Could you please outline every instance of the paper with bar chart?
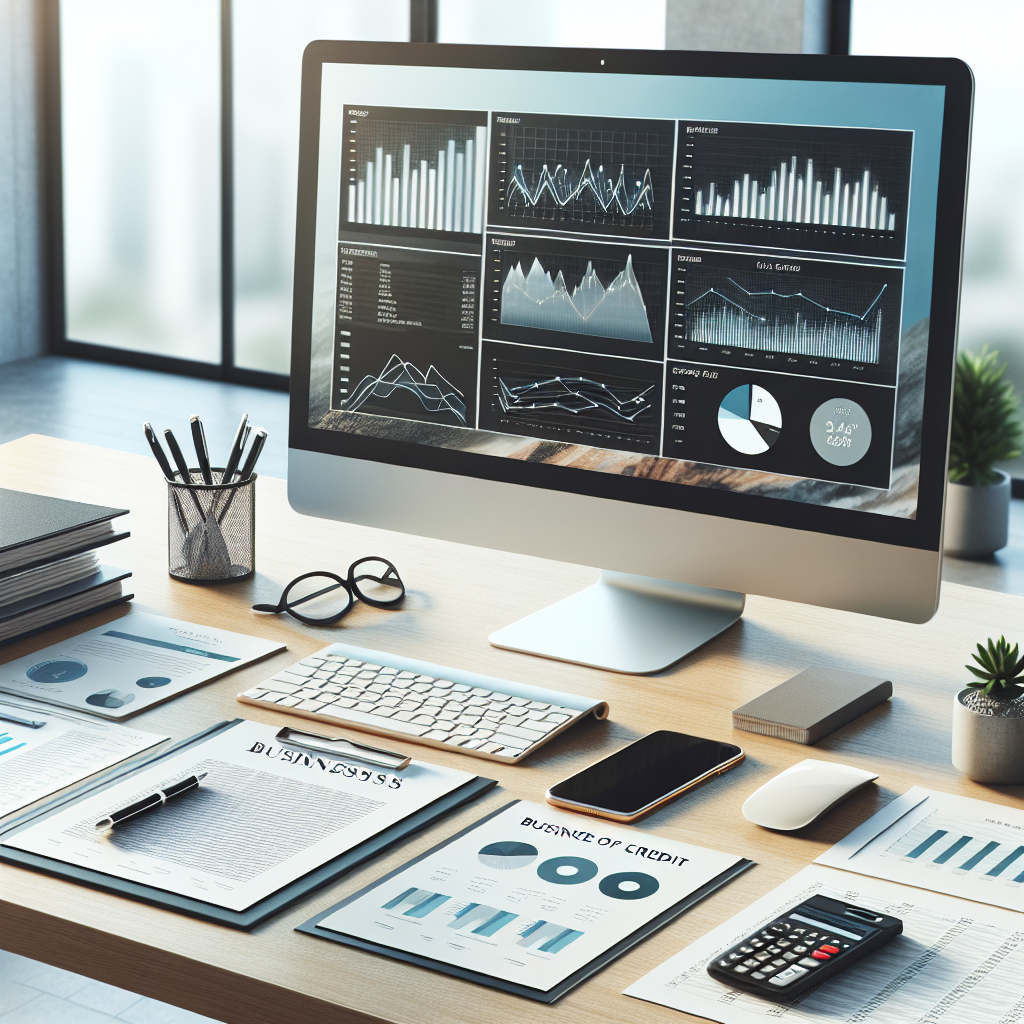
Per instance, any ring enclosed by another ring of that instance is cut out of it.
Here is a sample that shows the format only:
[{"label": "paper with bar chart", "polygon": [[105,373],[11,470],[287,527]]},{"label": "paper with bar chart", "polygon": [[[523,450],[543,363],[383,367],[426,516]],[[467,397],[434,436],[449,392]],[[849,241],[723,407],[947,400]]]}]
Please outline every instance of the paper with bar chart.
[{"label": "paper with bar chart", "polygon": [[318,923],[320,927],[546,992],[705,884],[740,863],[740,857],[641,833],[592,819],[586,820],[546,805],[518,801],[341,903],[336,911]]},{"label": "paper with bar chart", "polygon": [[883,256],[898,259],[903,258],[913,136],[911,132],[729,123],[681,123],[677,174],[678,236],[708,238],[801,249]]},{"label": "paper with bar chart", "polygon": [[[797,1024],[939,1024],[1018,1024],[1024,1015],[1021,978],[1024,973],[1024,929],[1018,914],[877,879],[861,878],[813,863],[648,973],[626,989],[624,994],[724,1024],[747,1024],[783,1020]],[[823,895],[901,919],[904,933],[843,971],[838,977],[789,1000],[764,998],[729,987],[707,975],[707,964],[739,941],[814,895]]]},{"label": "paper with bar chart", "polygon": [[673,122],[633,119],[560,116],[519,113],[495,113],[492,120],[491,195],[488,217],[491,224],[575,231],[597,234],[667,237],[673,152]]},{"label": "paper with bar chart", "polygon": [[348,106],[344,108],[344,162],[342,178],[342,229],[349,229],[361,225],[431,232],[481,233],[483,220],[486,155],[486,114],[472,112]]},{"label": "paper with bar chart", "polygon": [[1024,912],[1024,810],[978,800],[914,787],[816,859],[816,862]]}]

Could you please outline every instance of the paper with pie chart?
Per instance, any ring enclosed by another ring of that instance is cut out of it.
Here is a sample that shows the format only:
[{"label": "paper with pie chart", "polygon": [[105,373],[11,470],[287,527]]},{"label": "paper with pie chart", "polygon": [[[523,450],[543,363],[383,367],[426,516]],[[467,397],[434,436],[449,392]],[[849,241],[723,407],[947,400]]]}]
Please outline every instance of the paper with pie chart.
[{"label": "paper with pie chart", "polygon": [[741,861],[739,857],[564,812],[546,805],[522,801],[514,804],[346,901],[319,926],[546,992],[638,929]]},{"label": "paper with pie chart", "polygon": [[11,661],[0,667],[0,691],[116,720],[138,713],[148,707],[285,648],[282,643],[164,617],[134,609],[107,624],[69,638],[36,653]]},{"label": "paper with pie chart", "polygon": [[746,384],[732,389],[721,402],[718,413],[718,424],[720,432],[729,446],[741,454],[754,455],[768,451],[779,439],[782,429],[782,412],[774,396],[764,387],[754,384]]}]

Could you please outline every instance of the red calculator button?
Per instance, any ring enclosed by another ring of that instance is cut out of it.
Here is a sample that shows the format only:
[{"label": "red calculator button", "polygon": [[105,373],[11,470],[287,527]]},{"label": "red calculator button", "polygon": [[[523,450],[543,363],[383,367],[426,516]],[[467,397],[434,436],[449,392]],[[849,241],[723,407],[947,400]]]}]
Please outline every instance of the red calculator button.
[{"label": "red calculator button", "polygon": [[826,960],[831,958],[830,954],[823,952],[819,950],[816,950],[811,953],[812,957],[817,960]]},{"label": "red calculator button", "polygon": [[824,945],[819,948],[823,952],[832,955],[837,954],[841,951],[838,947],[831,945]]}]

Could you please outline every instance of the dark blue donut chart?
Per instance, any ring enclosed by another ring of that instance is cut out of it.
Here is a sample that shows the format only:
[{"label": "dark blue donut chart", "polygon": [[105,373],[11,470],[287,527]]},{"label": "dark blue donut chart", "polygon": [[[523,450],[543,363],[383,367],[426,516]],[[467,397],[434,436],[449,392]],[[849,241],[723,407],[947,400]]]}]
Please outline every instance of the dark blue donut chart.
[{"label": "dark blue donut chart", "polygon": [[[598,866],[593,862],[583,858],[568,856],[549,859],[541,863],[537,869],[538,876],[544,880],[556,884],[569,885],[583,883],[593,878],[598,872]],[[559,868],[566,869],[565,873],[559,873]]]},{"label": "dark blue donut chart", "polygon": [[31,680],[38,683],[56,684],[69,682],[80,678],[88,672],[88,665],[76,659],[65,657],[41,662],[30,667],[26,672],[26,676]]},{"label": "dark blue donut chart", "polygon": [[[642,899],[654,894],[660,887],[660,883],[651,875],[640,872],[620,872],[608,875],[600,880],[599,887],[602,894],[615,899],[626,900],[633,900]],[[629,888],[622,888],[624,882]]]},{"label": "dark blue donut chart", "polygon": [[168,677],[150,676],[141,678],[136,681],[136,685],[143,688],[155,688],[164,686],[170,684],[172,680]]}]

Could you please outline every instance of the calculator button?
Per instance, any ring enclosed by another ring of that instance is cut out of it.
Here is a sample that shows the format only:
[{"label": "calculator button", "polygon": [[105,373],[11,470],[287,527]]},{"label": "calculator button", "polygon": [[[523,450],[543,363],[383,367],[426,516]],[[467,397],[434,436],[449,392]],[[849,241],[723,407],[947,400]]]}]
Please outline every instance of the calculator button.
[{"label": "calculator button", "polygon": [[789,940],[783,939],[777,941],[776,944],[779,948],[786,948],[792,944]]},{"label": "calculator button", "polygon": [[811,957],[817,960],[826,960],[831,959],[830,953],[826,953],[819,950],[816,950],[811,953]]},{"label": "calculator button", "polygon": [[770,958],[770,954],[766,952],[761,952],[755,955],[755,959],[758,961],[765,961]]},{"label": "calculator button", "polygon": [[786,960],[779,958],[771,961],[771,965],[775,967],[781,967],[786,965]]},{"label": "calculator button", "polygon": [[788,951],[783,954],[783,960],[789,961],[797,959],[798,955],[792,952]]},{"label": "calculator button", "polygon": [[733,966],[731,962],[727,960],[720,960],[717,965],[722,968],[729,968]]},{"label": "calculator button", "polygon": [[752,939],[749,944],[756,948],[760,948],[764,946],[764,942],[758,939]]},{"label": "calculator button", "polygon": [[739,951],[745,953],[749,954],[754,952],[754,947],[748,945],[744,945],[739,947]]},{"label": "calculator button", "polygon": [[769,979],[769,983],[778,987],[784,987],[799,979],[808,972],[804,969],[794,965],[779,973],[776,977]]},{"label": "calculator button", "polygon": [[742,965],[738,965],[733,969],[735,973],[743,974],[748,972],[749,968]]},{"label": "calculator button", "polygon": [[758,961],[754,959],[748,959],[743,962],[743,966],[750,968],[753,967],[757,967]]},{"label": "calculator button", "polygon": [[821,951],[828,954],[836,954],[840,952],[839,948],[833,945],[824,945],[820,947]]},{"label": "calculator button", "polygon": [[728,960],[733,962],[737,960],[742,960],[742,954],[733,952],[728,955]]},{"label": "calculator button", "polygon": [[765,976],[764,974],[758,971],[751,974],[751,977],[758,980],[762,980]]},{"label": "calculator button", "polygon": [[773,924],[766,930],[774,934],[780,934],[786,931],[786,927],[781,924]]},{"label": "calculator button", "polygon": [[767,948],[767,952],[773,955],[779,954],[782,950],[776,945],[772,945]]},{"label": "calculator button", "polygon": [[802,954],[808,952],[808,947],[805,945],[797,945],[793,947],[795,953]]},{"label": "calculator button", "polygon": [[823,965],[820,961],[805,957],[798,962],[801,966],[815,968]]},{"label": "calculator button", "polygon": [[773,973],[778,969],[770,964],[765,964],[761,966],[761,972],[766,975]]}]

